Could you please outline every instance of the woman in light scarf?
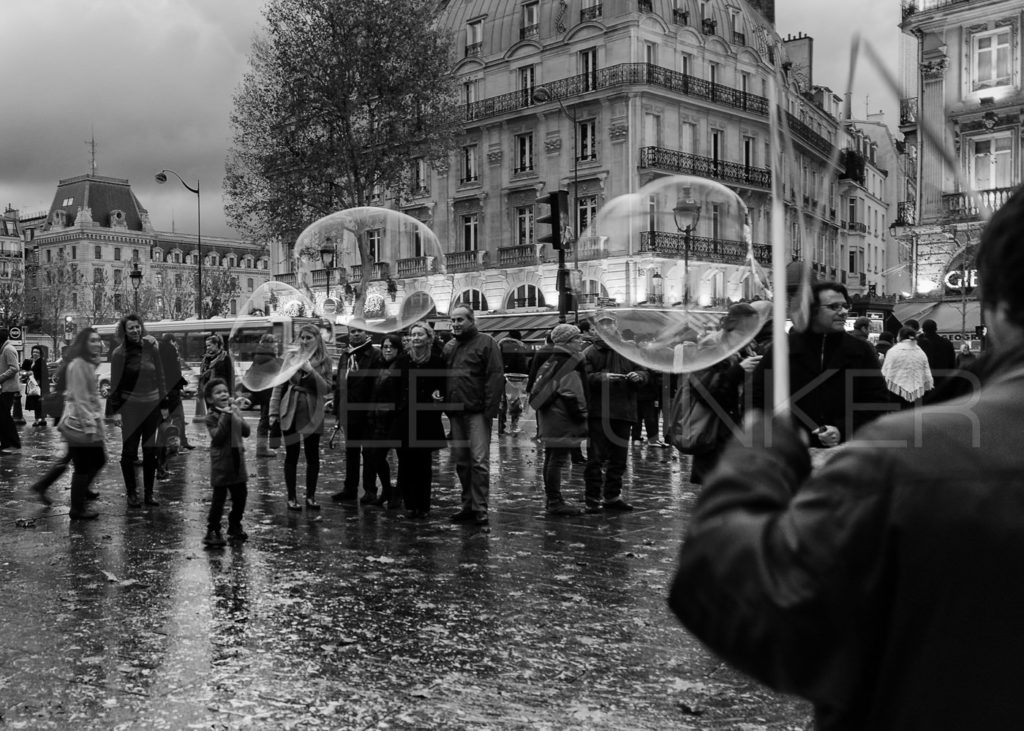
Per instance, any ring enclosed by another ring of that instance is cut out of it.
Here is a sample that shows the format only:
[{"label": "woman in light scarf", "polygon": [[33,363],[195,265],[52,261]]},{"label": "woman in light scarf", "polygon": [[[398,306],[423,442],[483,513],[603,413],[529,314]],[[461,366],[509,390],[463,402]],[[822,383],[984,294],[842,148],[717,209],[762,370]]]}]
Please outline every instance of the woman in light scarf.
[{"label": "woman in light scarf", "polygon": [[916,333],[912,328],[904,327],[898,333],[899,342],[890,349],[886,355],[882,368],[882,375],[890,392],[897,396],[903,408],[913,408],[926,392],[934,388],[934,381],[926,355],[916,341]]},{"label": "woman in light scarf", "polygon": [[303,509],[296,499],[297,468],[300,450],[304,450],[306,459],[306,486],[305,505],[308,510],[320,510],[315,496],[320,468],[320,441],[324,430],[325,404],[332,391],[332,368],[319,328],[308,324],[302,326],[283,367],[290,370],[290,363],[296,370],[286,381],[274,387],[269,404],[269,423],[273,424],[279,421],[286,453],[284,470],[287,491],[288,509],[298,511]]}]

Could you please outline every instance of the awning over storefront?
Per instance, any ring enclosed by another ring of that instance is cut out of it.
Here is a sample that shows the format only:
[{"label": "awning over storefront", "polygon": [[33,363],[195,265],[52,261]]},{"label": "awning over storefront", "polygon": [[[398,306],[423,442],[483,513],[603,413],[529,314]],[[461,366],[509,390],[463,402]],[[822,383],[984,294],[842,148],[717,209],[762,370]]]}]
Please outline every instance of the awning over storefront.
[{"label": "awning over storefront", "polygon": [[968,300],[964,302],[952,300],[942,301],[924,301],[900,303],[894,306],[894,314],[902,323],[909,319],[916,319],[919,323],[927,319],[935,320],[939,334],[959,334],[963,328],[969,333],[973,332],[975,327],[981,324],[980,302],[973,300]]}]

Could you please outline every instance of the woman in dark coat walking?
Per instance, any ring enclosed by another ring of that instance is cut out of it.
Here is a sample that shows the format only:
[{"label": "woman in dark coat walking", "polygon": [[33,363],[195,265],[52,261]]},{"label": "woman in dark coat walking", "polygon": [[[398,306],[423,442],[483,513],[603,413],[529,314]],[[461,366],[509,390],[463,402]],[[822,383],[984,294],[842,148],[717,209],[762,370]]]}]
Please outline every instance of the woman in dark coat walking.
[{"label": "woman in dark coat walking", "polygon": [[394,510],[401,508],[402,497],[396,486],[392,483],[390,466],[387,457],[391,449],[399,447],[397,416],[401,394],[402,379],[398,361],[404,351],[401,335],[391,334],[384,337],[381,347],[382,362],[375,380],[372,393],[373,411],[369,417],[373,446],[364,447],[364,453],[371,465],[371,474],[380,481],[382,487],[380,495],[372,504]]},{"label": "woman in dark coat walking", "polygon": [[434,346],[435,333],[426,323],[417,323],[410,328],[409,349],[398,359],[397,366],[400,376],[399,406],[395,421],[395,433],[399,436],[397,489],[409,511],[408,517],[413,519],[426,518],[431,507],[432,467],[432,453],[447,445],[439,407],[445,386],[445,360]]},{"label": "woman in dark coat walking", "polygon": [[42,397],[50,392],[50,382],[48,370],[42,349],[38,346],[33,346],[30,351],[31,357],[22,363],[21,370],[30,375],[35,381],[39,389],[39,394],[27,395],[25,403],[25,410],[35,412],[34,428],[43,428],[47,426],[42,407]]}]

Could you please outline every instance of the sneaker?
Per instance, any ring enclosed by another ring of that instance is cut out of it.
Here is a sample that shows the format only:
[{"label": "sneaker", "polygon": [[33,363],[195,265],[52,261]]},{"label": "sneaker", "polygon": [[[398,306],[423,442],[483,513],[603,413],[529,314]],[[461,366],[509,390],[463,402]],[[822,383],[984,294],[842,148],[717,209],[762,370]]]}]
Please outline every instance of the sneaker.
[{"label": "sneaker", "polygon": [[220,547],[226,545],[226,541],[219,530],[209,530],[203,541],[207,547]]},{"label": "sneaker", "polygon": [[620,498],[609,502],[605,502],[603,507],[605,511],[614,512],[626,512],[634,510],[633,506],[627,503]]},{"label": "sneaker", "polygon": [[249,537],[247,533],[240,529],[234,530],[230,528],[227,532],[227,540],[233,542],[242,542],[246,541]]},{"label": "sneaker", "polygon": [[546,511],[548,515],[555,516],[578,516],[583,512],[578,509],[570,506],[564,503],[560,503],[548,507]]},{"label": "sneaker", "polygon": [[464,509],[450,516],[449,521],[453,523],[467,523],[475,520],[475,514],[473,511]]},{"label": "sneaker", "polygon": [[657,439],[651,440],[649,439],[647,443],[649,447],[662,448],[666,448],[670,446],[670,445],[664,442]]}]

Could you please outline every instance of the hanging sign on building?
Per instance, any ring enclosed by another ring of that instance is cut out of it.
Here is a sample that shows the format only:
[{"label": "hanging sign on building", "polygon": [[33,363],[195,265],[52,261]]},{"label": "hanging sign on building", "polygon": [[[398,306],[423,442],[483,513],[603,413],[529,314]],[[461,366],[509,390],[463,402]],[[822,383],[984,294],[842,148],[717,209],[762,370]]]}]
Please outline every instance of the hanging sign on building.
[{"label": "hanging sign on building", "polygon": [[964,289],[970,291],[978,286],[978,270],[973,269],[967,270],[949,270],[943,279],[943,283],[947,291],[954,291],[959,293]]}]

